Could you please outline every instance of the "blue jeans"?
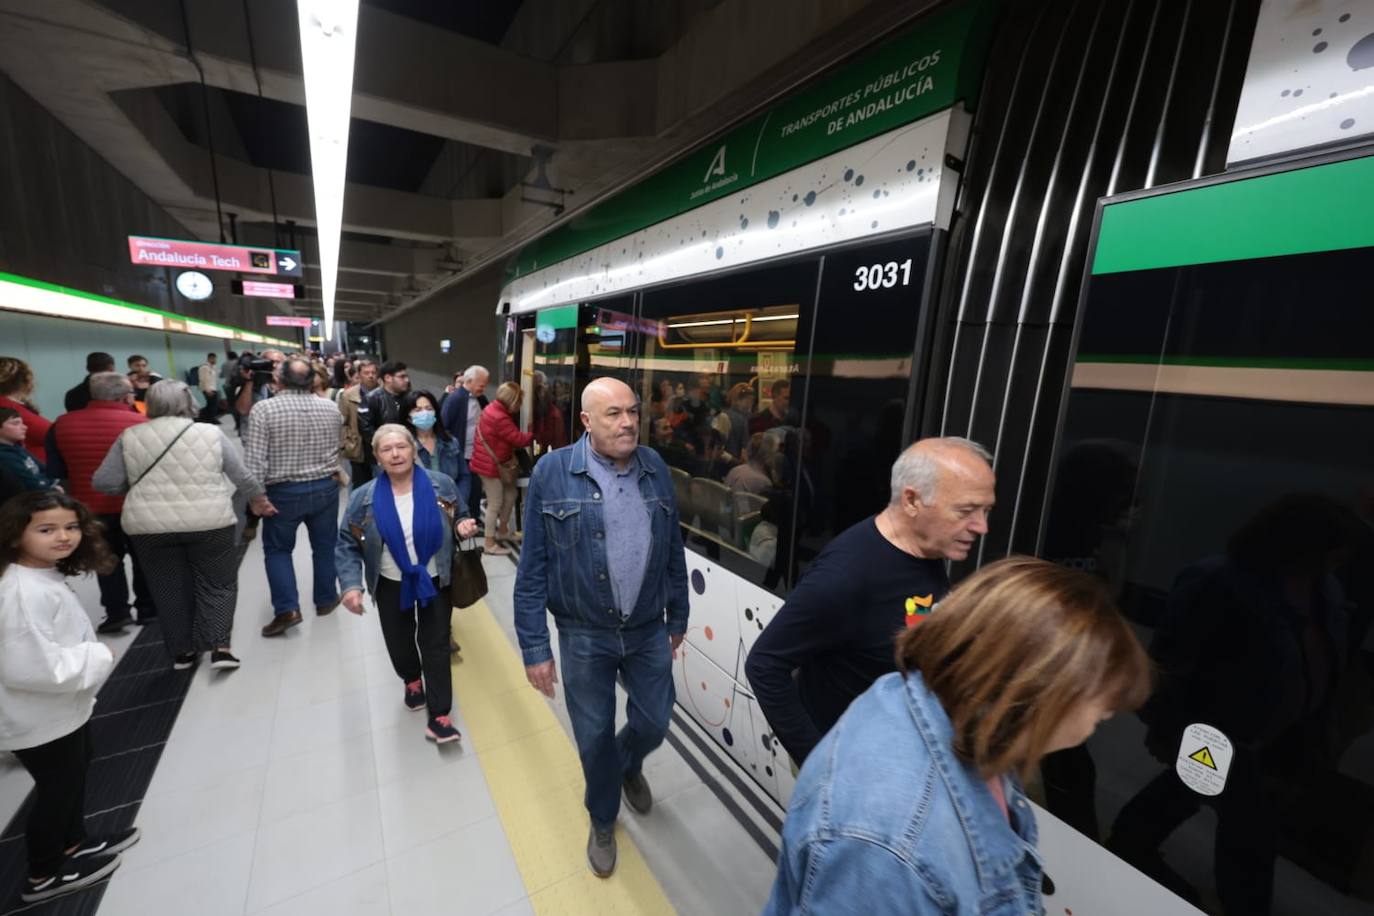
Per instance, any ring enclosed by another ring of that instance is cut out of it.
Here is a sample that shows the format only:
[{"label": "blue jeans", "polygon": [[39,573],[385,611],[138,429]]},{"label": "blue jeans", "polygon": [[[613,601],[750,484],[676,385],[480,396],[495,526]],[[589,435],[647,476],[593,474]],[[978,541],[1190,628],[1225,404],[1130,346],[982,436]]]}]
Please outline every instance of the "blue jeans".
[{"label": "blue jeans", "polygon": [[267,497],[277,510],[277,515],[265,517],[262,523],[265,564],[274,614],[278,615],[300,609],[293,560],[297,528],[302,522],[306,525],[313,556],[313,595],[316,608],[331,605],[339,598],[334,550],[338,535],[339,486],[331,477],[315,481],[271,484],[267,488]]},{"label": "blue jeans", "polygon": [[[675,694],[671,668],[672,654],[665,625],[661,623],[629,630],[560,630],[561,678],[586,783],[584,801],[594,825],[605,828],[613,825],[619,810],[622,779],[640,773],[644,758],[662,742],[667,732]],[[628,696],[626,726],[615,733],[616,676],[620,674]]]}]

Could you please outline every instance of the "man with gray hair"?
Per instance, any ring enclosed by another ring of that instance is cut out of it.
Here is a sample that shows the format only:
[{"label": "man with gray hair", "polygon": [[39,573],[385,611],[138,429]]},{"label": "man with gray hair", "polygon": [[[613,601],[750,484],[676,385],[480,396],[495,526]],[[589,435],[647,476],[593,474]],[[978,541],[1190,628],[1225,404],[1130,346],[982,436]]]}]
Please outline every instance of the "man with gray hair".
[{"label": "man with gray hair", "polygon": [[[441,407],[441,419],[443,427],[463,448],[462,460],[469,462],[473,454],[474,436],[481,411],[487,406],[488,400],[484,394],[490,377],[487,369],[479,365],[472,365],[463,372],[461,385],[444,398]],[[480,508],[483,490],[481,486],[471,486],[469,498],[469,513],[476,519],[482,519]]]},{"label": "man with gray hair", "polygon": [[134,407],[133,382],[124,374],[111,370],[92,373],[88,383],[90,399],[84,407],[62,414],[50,428],[47,439],[48,473],[61,481],[69,494],[86,505],[105,526],[105,540],[121,561],[113,571],[97,578],[106,620],[97,628],[100,633],[118,633],[135,621],[130,611],[130,593],[123,560],[126,553],[132,557],[134,603],[140,625],[156,617],[156,611],[139,561],[133,556],[121,522],[124,497],[104,494],[94,488],[91,478],[124,429],[147,421]]},{"label": "man with gray hair", "polygon": [[945,562],[965,560],[979,537],[987,533],[987,517],[995,501],[995,480],[987,450],[966,438],[947,437],[920,440],[906,449],[892,466],[890,503],[885,509],[842,532],[821,551],[752,648],[746,663],[746,674],[771,728],[799,766],[850,703],[881,676],[895,669],[893,638],[906,627],[918,625],[950,588]]},{"label": "man with gray hair", "polygon": [[329,615],[339,604],[334,553],[339,507],[338,472],[343,418],[335,402],[310,394],[314,372],[309,360],[293,356],[279,366],[276,396],[253,405],[244,428],[245,463],[252,475],[266,485],[267,499],[276,514],[267,516],[262,523],[264,557],[274,617],[262,630],[263,637],[277,637],[302,621],[292,556],[298,527],[305,523],[313,555],[313,595],[317,616]]}]

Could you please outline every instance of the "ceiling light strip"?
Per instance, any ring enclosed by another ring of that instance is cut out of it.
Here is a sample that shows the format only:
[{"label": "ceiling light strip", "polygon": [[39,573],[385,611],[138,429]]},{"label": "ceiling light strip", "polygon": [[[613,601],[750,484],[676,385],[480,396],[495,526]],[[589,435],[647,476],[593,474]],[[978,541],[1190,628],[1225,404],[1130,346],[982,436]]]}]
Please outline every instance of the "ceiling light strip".
[{"label": "ceiling light strip", "polygon": [[359,0],[297,0],[315,201],[325,340],[332,336],[342,222]]}]

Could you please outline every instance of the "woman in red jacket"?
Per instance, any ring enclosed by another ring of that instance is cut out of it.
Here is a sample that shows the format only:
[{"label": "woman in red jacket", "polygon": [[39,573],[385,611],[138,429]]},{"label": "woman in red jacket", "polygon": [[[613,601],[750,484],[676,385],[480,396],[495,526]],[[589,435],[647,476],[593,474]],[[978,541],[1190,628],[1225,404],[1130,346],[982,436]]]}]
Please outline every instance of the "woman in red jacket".
[{"label": "woman in red jacket", "polygon": [[521,388],[513,382],[506,382],[499,387],[495,398],[481,412],[475,436],[470,468],[481,480],[486,501],[485,539],[484,550],[490,555],[506,555],[511,551],[496,542],[496,536],[508,537],[512,536],[511,525],[516,495],[514,479],[505,484],[500,477],[500,464],[511,460],[515,449],[527,446],[534,440],[532,432],[520,432],[516,420],[524,396]]},{"label": "woman in red jacket", "polygon": [[22,418],[27,429],[24,446],[40,464],[46,465],[47,460],[45,442],[51,422],[40,416],[30,400],[35,384],[33,372],[26,362],[14,357],[0,357],[0,407],[7,407],[16,410]]}]

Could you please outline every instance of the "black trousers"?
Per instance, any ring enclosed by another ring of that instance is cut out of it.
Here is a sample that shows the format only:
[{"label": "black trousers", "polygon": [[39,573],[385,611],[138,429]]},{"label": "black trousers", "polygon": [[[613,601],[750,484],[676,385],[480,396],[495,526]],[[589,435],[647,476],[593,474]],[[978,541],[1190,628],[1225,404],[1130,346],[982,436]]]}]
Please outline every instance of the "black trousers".
[{"label": "black trousers", "polygon": [[42,745],[13,752],[35,781],[34,802],[28,816],[26,835],[30,877],[45,878],[57,873],[66,856],[66,850],[85,841],[84,811],[87,773],[93,755],[88,722],[67,735]]},{"label": "black trousers", "polygon": [[[105,527],[105,538],[111,550],[120,560],[119,565],[109,574],[97,576],[102,605],[106,612],[108,621],[129,618],[130,594],[128,582],[123,563],[124,557],[133,553],[127,536],[122,528],[119,514],[103,514],[98,517]],[[151,593],[143,573],[142,564],[137,556],[133,556],[133,604],[137,608],[139,620],[148,620],[157,616]]]},{"label": "black trousers", "polygon": [[448,588],[440,587],[438,578],[432,580],[438,594],[431,602],[418,608],[404,609],[400,608],[400,583],[380,576],[374,596],[385,643],[396,674],[407,684],[423,677],[428,711],[431,717],[450,714],[452,703],[450,640],[452,607]]}]

